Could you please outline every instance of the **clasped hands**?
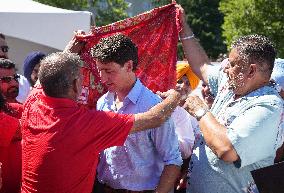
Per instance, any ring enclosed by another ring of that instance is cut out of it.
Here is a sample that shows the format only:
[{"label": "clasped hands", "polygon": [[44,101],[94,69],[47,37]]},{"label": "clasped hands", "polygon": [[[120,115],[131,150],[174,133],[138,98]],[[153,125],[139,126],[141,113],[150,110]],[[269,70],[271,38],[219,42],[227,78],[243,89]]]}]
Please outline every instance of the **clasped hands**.
[{"label": "clasped hands", "polygon": [[193,116],[195,116],[195,112],[199,110],[200,109],[208,109],[207,105],[206,105],[200,97],[195,95],[191,94],[188,95],[185,90],[180,87],[177,85],[175,89],[171,89],[165,92],[163,92],[157,91],[157,93],[161,98],[165,98],[169,96],[174,92],[179,92],[181,95],[181,100],[185,100],[185,102],[183,106],[182,106],[187,112]]}]

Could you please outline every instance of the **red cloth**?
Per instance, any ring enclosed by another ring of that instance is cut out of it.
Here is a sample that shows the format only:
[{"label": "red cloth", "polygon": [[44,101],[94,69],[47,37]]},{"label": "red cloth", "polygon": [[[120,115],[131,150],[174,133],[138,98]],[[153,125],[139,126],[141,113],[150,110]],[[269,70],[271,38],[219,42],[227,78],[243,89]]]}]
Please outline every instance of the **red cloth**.
[{"label": "red cloth", "polygon": [[138,57],[139,55],[138,68],[135,74],[139,77],[143,84],[153,91],[165,91],[175,86],[176,82],[176,75],[177,47],[179,24],[176,19],[178,13],[174,3],[166,6],[154,9],[150,11],[131,18],[126,19],[106,26],[93,28],[90,33],[80,40],[87,42],[87,44],[81,54],[81,58],[87,63],[82,69],[84,77],[82,93],[79,101],[83,104],[87,104],[92,107],[95,107],[96,102],[100,96],[106,92],[106,90],[100,81],[99,75],[97,71],[95,62],[90,55],[90,50],[101,38],[109,36],[115,33],[122,33],[130,37],[138,47]]},{"label": "red cloth", "polygon": [[25,104],[22,119],[23,145],[23,161],[22,192],[57,193],[87,193],[92,191],[99,154],[102,150],[111,146],[118,146],[123,144],[133,124],[134,120],[134,115],[120,115],[110,112],[97,111],[78,106],[75,101],[64,98],[54,98],[45,96],[41,88],[34,88]]},{"label": "red cloth", "polygon": [[22,113],[22,105],[15,103],[10,103],[9,106],[11,110],[8,115],[3,112],[0,113],[0,126],[1,124],[0,133],[0,161],[2,164],[2,181],[3,179],[2,186],[0,193],[19,193],[20,189],[21,181],[21,132],[18,118],[19,119]]},{"label": "red cloth", "polygon": [[[5,147],[9,146],[11,142],[14,135],[15,135],[16,131],[17,130],[19,126],[19,122],[18,119],[8,115],[6,113],[2,112],[0,112],[0,147]],[[0,155],[1,153],[3,151],[0,151]]]}]

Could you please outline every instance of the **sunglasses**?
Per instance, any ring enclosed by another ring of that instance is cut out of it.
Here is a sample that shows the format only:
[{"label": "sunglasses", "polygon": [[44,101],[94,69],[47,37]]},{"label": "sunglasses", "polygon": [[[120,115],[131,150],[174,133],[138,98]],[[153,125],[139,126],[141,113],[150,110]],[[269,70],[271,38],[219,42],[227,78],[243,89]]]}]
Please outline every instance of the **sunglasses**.
[{"label": "sunglasses", "polygon": [[21,77],[17,74],[16,74],[12,76],[1,77],[0,80],[1,82],[6,83],[10,83],[13,79],[18,82],[18,79]]},{"label": "sunglasses", "polygon": [[7,46],[1,46],[1,48],[2,52],[7,53],[9,49],[9,47]]}]

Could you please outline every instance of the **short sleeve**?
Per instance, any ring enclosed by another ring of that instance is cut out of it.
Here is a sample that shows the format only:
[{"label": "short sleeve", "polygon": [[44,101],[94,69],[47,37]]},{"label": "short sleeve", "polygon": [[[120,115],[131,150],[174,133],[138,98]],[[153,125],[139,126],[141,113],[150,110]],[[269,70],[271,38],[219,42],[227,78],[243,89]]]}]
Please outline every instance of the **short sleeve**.
[{"label": "short sleeve", "polygon": [[19,129],[19,120],[4,113],[0,113],[0,146],[9,146],[15,134],[17,129]]},{"label": "short sleeve", "polygon": [[96,148],[95,148],[99,153],[103,150],[112,146],[119,146],[123,145],[134,123],[134,115],[126,114],[119,114],[111,112],[105,111],[94,111],[93,113],[92,122],[92,126],[91,126],[95,131],[92,137],[95,142]]},{"label": "short sleeve", "polygon": [[280,116],[282,111],[281,105],[274,104],[272,103],[264,103],[255,105],[245,111],[240,116],[236,117],[232,123],[228,128],[227,133],[230,140],[240,158],[241,163],[240,168],[262,160],[275,154],[275,144],[280,120]]}]

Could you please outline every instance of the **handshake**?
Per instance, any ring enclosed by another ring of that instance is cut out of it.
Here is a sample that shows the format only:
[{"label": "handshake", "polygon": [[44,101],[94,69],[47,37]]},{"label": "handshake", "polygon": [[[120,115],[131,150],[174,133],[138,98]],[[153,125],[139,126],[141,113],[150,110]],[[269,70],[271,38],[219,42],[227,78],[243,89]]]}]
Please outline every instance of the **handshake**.
[{"label": "handshake", "polygon": [[207,105],[204,103],[202,99],[201,99],[197,96],[192,94],[188,94],[184,88],[177,85],[175,89],[171,89],[165,92],[161,92],[159,91],[155,94],[158,94],[163,99],[174,96],[174,95],[178,95],[180,97],[178,97],[180,101],[178,106],[182,106],[188,113],[194,117],[199,121],[209,110]]}]

